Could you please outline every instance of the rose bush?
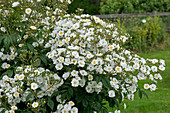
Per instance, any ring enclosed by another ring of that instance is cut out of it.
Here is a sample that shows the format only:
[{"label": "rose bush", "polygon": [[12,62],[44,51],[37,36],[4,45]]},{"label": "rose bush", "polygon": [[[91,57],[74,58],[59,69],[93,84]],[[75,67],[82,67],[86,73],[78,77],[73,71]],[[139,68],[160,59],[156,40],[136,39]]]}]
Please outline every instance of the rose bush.
[{"label": "rose bush", "polygon": [[[36,112],[73,113],[93,113],[94,111],[98,112],[107,113],[107,109],[103,100],[108,101],[110,107],[118,106],[124,98],[131,100],[133,100],[135,92],[139,91],[140,96],[143,94],[148,95],[140,89],[150,89],[152,92],[156,90],[157,79],[163,79],[159,73],[159,72],[165,70],[165,64],[164,60],[150,59],[145,59],[123,48],[124,43],[128,38],[128,34],[121,32],[114,24],[105,22],[97,17],[86,14],[77,15],[75,14],[67,14],[67,5],[72,2],[69,0],[48,1],[39,0],[35,1],[31,0],[21,0],[17,1],[12,0],[8,1],[0,1],[0,25],[1,29],[0,34],[0,46],[1,50],[0,55],[0,72],[1,76],[0,85],[0,90],[1,112],[10,113],[20,112],[19,113],[25,112],[27,113]],[[142,88],[137,85],[139,80],[147,80],[147,83]]]}]

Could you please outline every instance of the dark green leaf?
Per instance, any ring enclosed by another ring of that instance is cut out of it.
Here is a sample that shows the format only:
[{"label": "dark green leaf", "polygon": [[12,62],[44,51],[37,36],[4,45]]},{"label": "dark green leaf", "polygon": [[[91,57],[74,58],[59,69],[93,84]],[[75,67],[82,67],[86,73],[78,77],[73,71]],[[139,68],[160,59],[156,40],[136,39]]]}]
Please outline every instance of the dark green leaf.
[{"label": "dark green leaf", "polygon": [[67,100],[70,100],[71,98],[71,96],[68,92],[67,94]]},{"label": "dark green leaf", "polygon": [[28,94],[28,95],[26,99],[26,101],[29,101],[30,97],[31,99],[32,93]]},{"label": "dark green leaf", "polygon": [[42,108],[40,110],[44,113],[46,113],[46,109]]},{"label": "dark green leaf", "polygon": [[102,113],[108,113],[108,112],[107,108],[103,108],[101,112]]},{"label": "dark green leaf", "polygon": [[23,30],[21,34],[21,36],[22,38],[25,33],[25,30]]},{"label": "dark green leaf", "polygon": [[94,110],[98,112],[101,111],[101,104],[98,102],[93,102],[91,106],[93,106],[91,107],[95,109]]},{"label": "dark green leaf", "polygon": [[117,107],[119,107],[118,101],[114,98],[114,101]]},{"label": "dark green leaf", "polygon": [[61,100],[64,101],[66,99],[67,95],[67,93],[63,93],[61,96]]},{"label": "dark green leaf", "polygon": [[100,76],[96,76],[96,81],[98,84],[101,80],[101,77]]},{"label": "dark green leaf", "polygon": [[85,99],[83,99],[82,102],[83,106],[86,107],[88,106],[88,101]]},{"label": "dark green leaf", "polygon": [[40,56],[40,59],[45,63],[43,64],[47,65],[47,57],[43,56]]},{"label": "dark green leaf", "polygon": [[4,35],[5,36],[0,36],[0,44],[1,44],[3,40],[6,36]]},{"label": "dark green leaf", "polygon": [[101,102],[102,100],[102,96],[100,95],[98,95],[98,101]]},{"label": "dark green leaf", "polygon": [[119,103],[123,102],[122,101],[122,94],[119,94],[119,98],[117,99],[119,99]]},{"label": "dark green leaf", "polygon": [[2,74],[2,76],[7,75],[9,76],[7,77],[12,77],[13,73],[13,71],[12,70],[8,70]]},{"label": "dark green leaf", "polygon": [[143,91],[142,92],[146,97],[148,100],[148,95]]},{"label": "dark green leaf", "polygon": [[11,70],[7,70],[9,78],[10,77],[12,77],[13,73],[13,71]]},{"label": "dark green leaf", "polygon": [[54,106],[54,102],[50,99],[48,99],[47,104],[53,111]]},{"label": "dark green leaf", "polygon": [[10,44],[10,40],[9,37],[5,37],[4,41],[4,45],[6,49],[7,51],[8,49]]},{"label": "dark green leaf", "polygon": [[108,78],[104,76],[103,78],[102,76],[102,82],[104,86],[108,89],[110,88],[110,82]]},{"label": "dark green leaf", "polygon": [[142,92],[139,88],[138,93],[140,98],[142,98]]},{"label": "dark green leaf", "polygon": [[55,67],[54,63],[53,65],[52,63],[49,68],[51,69]]},{"label": "dark green leaf", "polygon": [[73,96],[73,90],[74,89],[70,88],[69,87],[68,92],[70,95],[71,96]]},{"label": "dark green leaf", "polygon": [[51,96],[51,98],[57,95],[58,93],[59,95],[59,91],[55,91]]},{"label": "dark green leaf", "polygon": [[27,43],[27,45],[28,49],[32,52],[34,52],[34,47],[30,44]]},{"label": "dark green leaf", "polygon": [[12,34],[10,37],[13,44],[16,44],[17,43],[17,39],[20,37],[16,34]]},{"label": "dark green leaf", "polygon": [[28,110],[23,113],[31,113],[33,112]]},{"label": "dark green leaf", "polygon": [[38,40],[42,38],[42,32],[39,32],[37,38]]}]

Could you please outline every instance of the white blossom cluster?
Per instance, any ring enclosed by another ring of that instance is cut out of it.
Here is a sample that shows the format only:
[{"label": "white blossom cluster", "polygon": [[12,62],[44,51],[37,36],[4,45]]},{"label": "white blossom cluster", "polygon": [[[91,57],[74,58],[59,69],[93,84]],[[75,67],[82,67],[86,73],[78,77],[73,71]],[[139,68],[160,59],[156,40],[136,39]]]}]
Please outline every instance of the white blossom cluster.
[{"label": "white blossom cluster", "polygon": [[[147,79],[151,82],[144,83],[144,89],[150,89],[150,91],[155,91],[157,80],[163,80],[159,72],[165,70],[165,60],[149,59],[145,59],[123,48],[123,44],[128,40],[128,34],[121,34],[114,24],[107,23],[95,16],[91,16],[87,14],[78,15],[72,14],[65,14],[60,16],[65,12],[59,8],[53,10],[49,7],[45,7],[43,14],[31,7],[22,7],[23,12],[21,22],[25,22],[30,24],[24,27],[28,32],[18,39],[17,42],[19,43],[16,47],[22,48],[26,42],[31,37],[35,38],[38,34],[37,30],[42,32],[42,38],[36,40],[31,44],[37,51],[40,47],[44,49],[46,57],[51,60],[57,73],[51,71],[42,67],[35,68],[30,65],[22,66],[17,67],[14,77],[3,76],[0,82],[0,97],[6,96],[7,102],[10,106],[11,110],[6,109],[6,113],[14,113],[17,108],[17,104],[23,102],[31,102],[30,108],[37,109],[43,106],[42,99],[50,96],[62,86],[69,82],[69,85],[74,88],[83,88],[89,94],[95,93],[99,94],[105,91],[108,93],[105,95],[113,99],[119,91],[125,99],[125,94],[129,100],[134,100],[134,94],[138,88],[138,81]],[[78,109],[72,100],[65,100],[64,102],[60,99],[62,95],[57,95],[57,102],[61,103],[58,104],[55,113],[78,113]],[[0,63],[2,62],[1,68],[4,70],[8,69],[13,64],[8,64],[8,61],[15,60],[18,54],[14,48],[14,47],[10,47],[9,52],[4,53],[4,49],[1,49],[0,56]],[[11,4],[11,8],[16,8],[23,4],[23,0]],[[7,29],[0,22],[0,33],[7,33]],[[6,15],[11,11],[6,10],[1,13],[2,9],[0,12],[6,19]],[[59,0],[61,3],[66,2],[70,4],[71,0]],[[21,33],[23,31],[19,27],[15,29]],[[102,81],[103,77],[107,79],[108,83]],[[27,0],[27,2],[34,3],[32,0]],[[42,0],[37,0],[38,4]],[[27,101],[28,94],[30,97]],[[108,88],[106,84],[110,84]],[[38,19],[33,19],[38,16]],[[120,112],[118,109],[116,112]]]},{"label": "white blossom cluster", "polygon": [[[44,68],[40,67],[36,69],[28,65],[29,66],[21,67],[17,67],[16,73],[17,72],[13,78],[8,77],[7,75],[3,76],[2,80],[0,80],[0,97],[6,96],[7,98],[7,103],[11,105],[11,107],[12,109],[10,110],[17,110],[17,104],[21,102],[33,101],[32,102],[32,107],[35,108],[36,108],[42,105],[41,100],[43,97],[47,96],[51,96],[54,92],[58,90],[58,86],[59,88],[64,83],[62,78],[60,77],[55,73],[50,72],[47,68],[46,71]],[[27,101],[27,96],[30,95],[30,97]],[[39,102],[35,102],[36,99]],[[12,107],[12,106],[16,106],[14,107]]]},{"label": "white blossom cluster", "polygon": [[[65,80],[70,77],[72,78],[71,84],[74,88],[80,86],[85,88],[88,93],[93,93],[95,90],[98,94],[102,89],[102,82],[97,83],[94,79],[97,74],[104,76],[110,76],[110,85],[115,89],[108,92],[110,97],[115,97],[115,91],[121,90],[123,94],[130,93],[131,96],[136,92],[138,87],[137,83],[139,80],[143,80],[148,78],[154,82],[156,82],[155,78],[156,79],[162,79],[161,74],[160,76],[159,71],[165,71],[165,64],[164,60],[150,59],[145,60],[137,55],[133,55],[130,51],[123,49],[120,45],[121,42],[125,42],[128,38],[125,36],[120,36],[113,24],[108,24],[103,21],[97,17],[93,16],[85,15],[70,17],[72,15],[66,14],[63,20],[57,21],[55,23],[54,29],[51,34],[50,33],[51,37],[45,45],[45,48],[51,48],[51,51],[47,53],[48,58],[52,59],[55,66],[56,70],[63,70],[69,66],[78,67],[80,71],[72,70],[68,70],[72,72],[68,72],[64,73],[63,77]],[[155,91],[156,87],[155,83],[147,87],[145,83],[144,88],[146,89],[150,88],[151,91]],[[110,36],[111,38],[106,39]],[[96,24],[91,24],[94,22]],[[124,80],[124,83],[121,81]],[[102,26],[98,27],[95,26]]]},{"label": "white blossom cluster", "polygon": [[[78,113],[78,108],[76,107],[72,107],[76,104],[72,101],[67,102],[69,103],[62,104],[58,104],[57,109],[58,110],[52,113]],[[58,100],[59,103],[61,100]]]},{"label": "white blossom cluster", "polygon": [[[2,69],[8,69],[10,67],[10,64],[7,63],[8,61],[11,61],[15,59],[15,57],[17,57],[18,54],[17,53],[15,53],[15,49],[13,47],[10,47],[10,54],[8,53],[7,54],[3,53],[4,52],[4,48],[1,48],[1,51],[0,51],[0,58],[1,60],[4,61],[1,66],[2,67]],[[6,62],[7,61],[7,62]]]}]

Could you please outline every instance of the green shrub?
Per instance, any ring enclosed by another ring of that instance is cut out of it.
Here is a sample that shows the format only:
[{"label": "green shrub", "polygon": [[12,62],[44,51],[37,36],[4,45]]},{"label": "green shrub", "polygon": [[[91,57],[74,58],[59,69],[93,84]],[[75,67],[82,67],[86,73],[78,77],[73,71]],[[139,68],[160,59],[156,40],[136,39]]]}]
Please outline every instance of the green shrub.
[{"label": "green shrub", "polygon": [[121,27],[130,34],[131,38],[130,39],[127,43],[126,46],[126,48],[133,50],[135,50],[141,52],[147,52],[149,51],[156,46],[161,43],[166,39],[165,25],[164,24],[159,17],[155,16],[156,17],[148,17],[145,19],[137,18],[136,20],[134,19],[129,19],[128,22],[124,22]]},{"label": "green shrub", "polygon": [[[134,94],[138,91],[140,99],[143,95],[147,96],[143,90],[147,89],[151,91],[156,91],[156,80],[162,80],[162,76],[158,73],[165,70],[165,60],[149,59],[145,59],[127,50],[123,47],[128,38],[127,36],[112,23],[108,23],[95,16],[91,16],[87,14],[78,15],[72,14],[67,14],[66,10],[71,1],[69,0],[59,0],[55,1],[49,0],[45,1],[41,0],[33,1],[22,0],[15,2],[16,0],[5,1],[0,1],[0,82],[0,113],[74,113],[94,113],[94,111],[104,113],[109,113],[105,105],[105,101],[108,101],[110,107],[119,106],[124,99],[134,100]],[[138,87],[138,81],[142,80],[147,79],[146,83]],[[114,111],[118,112],[119,110]]]},{"label": "green shrub", "polygon": [[169,11],[169,4],[170,4],[169,0],[103,0],[101,3],[100,10],[102,14],[106,14],[121,13],[140,13],[156,11],[160,12],[164,12]]},{"label": "green shrub", "polygon": [[85,9],[84,10],[84,12],[82,13],[94,15],[96,14],[99,14],[100,4],[99,2],[95,2],[95,0],[75,0],[69,5],[68,9],[68,13],[74,13],[77,8]]}]

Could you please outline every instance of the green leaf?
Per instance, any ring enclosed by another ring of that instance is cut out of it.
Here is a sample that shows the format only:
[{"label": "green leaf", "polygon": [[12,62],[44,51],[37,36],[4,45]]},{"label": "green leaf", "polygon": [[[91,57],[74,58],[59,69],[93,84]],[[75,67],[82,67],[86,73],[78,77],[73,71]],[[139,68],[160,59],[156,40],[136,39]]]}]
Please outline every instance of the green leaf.
[{"label": "green leaf", "polygon": [[42,38],[42,32],[39,32],[37,38],[38,40]]},{"label": "green leaf", "polygon": [[142,91],[139,89],[138,93],[141,100],[142,96]]},{"label": "green leaf", "polygon": [[30,44],[27,43],[27,45],[28,49],[32,52],[34,52],[34,47]]},{"label": "green leaf", "polygon": [[8,76],[11,77],[12,77],[13,73],[13,71],[11,70],[6,71],[8,72]]},{"label": "green leaf", "polygon": [[54,63],[53,65],[52,63],[49,68],[52,69],[55,67]]},{"label": "green leaf", "polygon": [[27,103],[28,102],[32,95],[32,93],[30,93],[30,95],[29,93],[27,97],[26,98]]},{"label": "green leaf", "polygon": [[73,90],[74,89],[70,88],[68,90],[69,95],[72,96],[73,96]]},{"label": "green leaf", "polygon": [[2,74],[2,76],[7,75],[9,76],[7,77],[12,77],[13,73],[13,71],[12,70],[8,70]]},{"label": "green leaf", "polygon": [[119,107],[118,100],[117,102],[116,98],[113,99],[117,107]]},{"label": "green leaf", "polygon": [[103,108],[101,112],[102,113],[108,113],[108,112],[107,108]]},{"label": "green leaf", "polygon": [[48,99],[47,104],[53,111],[54,106],[54,102],[50,99]]},{"label": "green leaf", "polygon": [[31,113],[33,112],[28,110],[24,113]]},{"label": "green leaf", "polygon": [[21,36],[22,38],[25,33],[25,30],[23,30],[21,34]]},{"label": "green leaf", "polygon": [[93,102],[91,106],[93,106],[91,107],[95,109],[94,110],[98,112],[101,111],[101,107],[102,108],[100,103],[95,101],[96,102]]},{"label": "green leaf", "polygon": [[10,43],[10,38],[9,37],[5,37],[4,41],[4,45],[6,49],[7,50],[8,50]]},{"label": "green leaf", "polygon": [[33,65],[38,67],[39,66],[41,65],[41,61],[38,57],[34,62]]},{"label": "green leaf", "polygon": [[142,92],[146,97],[148,100],[148,95],[143,91]]},{"label": "green leaf", "polygon": [[43,56],[40,56],[40,59],[45,63],[43,64],[47,65],[47,57]]},{"label": "green leaf", "polygon": [[119,98],[119,103],[123,102],[122,101],[122,94],[120,92],[119,96],[118,100]]},{"label": "green leaf", "polygon": [[63,93],[61,96],[61,100],[64,101],[66,99],[67,95],[67,93]]},{"label": "green leaf", "polygon": [[98,95],[98,101],[101,102],[103,100],[101,95]]},{"label": "green leaf", "polygon": [[51,98],[57,95],[58,93],[59,95],[59,91],[55,91],[51,96]]},{"label": "green leaf", "polygon": [[12,34],[10,37],[13,44],[16,44],[17,43],[17,39],[20,37],[16,34]]},{"label": "green leaf", "polygon": [[104,86],[108,89],[111,87],[110,84],[110,82],[107,77],[103,76],[102,78],[102,82]]},{"label": "green leaf", "polygon": [[44,108],[39,109],[44,113],[46,113],[46,109]]},{"label": "green leaf", "polygon": [[98,84],[101,80],[101,77],[100,76],[96,76],[96,81]]},{"label": "green leaf", "polygon": [[0,36],[0,44],[1,44],[3,40],[6,36],[5,34],[4,36]]},{"label": "green leaf", "polygon": [[83,99],[82,102],[83,106],[86,107],[88,106],[88,101],[85,99]]}]

